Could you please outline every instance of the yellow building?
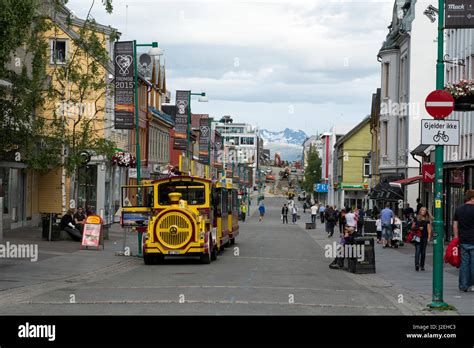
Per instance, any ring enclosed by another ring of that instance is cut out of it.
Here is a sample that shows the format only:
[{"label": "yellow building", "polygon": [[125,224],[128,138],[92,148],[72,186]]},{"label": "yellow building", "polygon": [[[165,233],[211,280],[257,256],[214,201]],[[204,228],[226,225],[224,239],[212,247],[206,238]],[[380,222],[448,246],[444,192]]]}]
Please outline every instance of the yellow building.
[{"label": "yellow building", "polygon": [[367,116],[357,125],[350,131],[336,142],[334,149],[337,160],[334,186],[336,190],[336,204],[339,208],[365,206],[368,201],[367,195],[369,188],[368,180],[371,172],[370,163],[371,140],[370,127],[370,116]]},{"label": "yellow building", "polygon": [[[72,134],[73,129],[78,133],[84,123],[90,123],[89,138],[104,138],[115,141],[118,148],[128,152],[129,130],[114,130],[113,96],[109,88],[114,76],[114,69],[111,59],[113,48],[113,28],[94,23],[94,33],[109,55],[108,61],[99,64],[96,70],[91,71],[92,63],[99,60],[90,54],[81,46],[77,46],[75,42],[80,37],[79,32],[86,21],[73,16],[68,26],[66,19],[70,11],[65,7],[56,11],[51,7],[44,9],[53,25],[44,35],[44,39],[48,44],[49,50],[46,70],[50,78],[49,84],[58,92],[52,96],[45,94],[45,106],[36,111],[36,116],[50,120],[57,117],[66,121],[67,133]],[[107,158],[97,155],[90,150],[90,160],[88,164],[80,167],[77,181],[65,174],[61,167],[56,168],[45,174],[30,174],[29,181],[31,188],[31,215],[36,215],[38,221],[40,213],[62,213],[65,208],[83,206],[104,217],[106,221],[111,222],[120,200],[120,186],[125,183],[127,169],[112,166]],[[82,90],[78,83],[73,83],[62,74],[60,68],[72,61],[80,72],[95,76],[91,83],[104,84],[98,89],[89,88]],[[65,191],[61,184],[65,180]]]}]

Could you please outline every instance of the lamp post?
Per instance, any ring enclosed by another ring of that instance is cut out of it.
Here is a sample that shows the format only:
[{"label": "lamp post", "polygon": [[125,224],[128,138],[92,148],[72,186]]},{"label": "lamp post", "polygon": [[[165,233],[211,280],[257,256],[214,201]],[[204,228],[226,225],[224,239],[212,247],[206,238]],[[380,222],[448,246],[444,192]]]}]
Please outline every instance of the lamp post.
[{"label": "lamp post", "polygon": [[[433,288],[432,301],[428,306],[432,308],[446,308],[450,306],[443,301],[443,254],[444,232],[443,209],[443,171],[444,149],[443,145],[436,145],[435,152],[435,183],[434,187],[435,191],[434,228],[433,241],[434,245],[433,252]],[[444,90],[444,4],[444,0],[438,0],[438,38],[436,74],[436,90]]]},{"label": "lamp post", "polygon": [[[162,54],[162,50],[158,47],[158,42],[153,42],[150,44],[137,44],[136,39],[133,42],[133,53],[134,75],[134,84],[135,118],[135,146],[137,166],[137,185],[140,185],[141,179],[141,160],[139,134],[139,115],[138,80],[138,75],[137,52],[137,47],[151,47],[149,54],[154,56]],[[142,237],[143,231],[139,230],[138,233],[138,257],[142,257]],[[138,202],[141,202],[141,188],[138,188],[137,193],[137,198]]]},{"label": "lamp post", "polygon": [[191,92],[187,95],[189,96],[188,103],[188,112],[187,133],[187,145],[186,158],[190,159],[191,158],[190,153],[191,152],[189,148],[191,136],[191,97],[192,95],[199,96],[201,97],[197,100],[200,102],[208,102],[208,99],[205,92],[197,93],[193,93]]}]

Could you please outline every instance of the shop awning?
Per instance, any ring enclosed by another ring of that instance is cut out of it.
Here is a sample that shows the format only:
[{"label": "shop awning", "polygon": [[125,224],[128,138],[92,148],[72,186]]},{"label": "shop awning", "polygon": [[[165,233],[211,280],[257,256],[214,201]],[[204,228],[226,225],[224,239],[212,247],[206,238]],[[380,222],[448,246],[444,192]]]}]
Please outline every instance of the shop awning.
[{"label": "shop awning", "polygon": [[401,187],[395,186],[391,186],[389,183],[383,182],[376,185],[371,191],[369,197],[374,200],[391,201],[397,201],[404,198],[404,195]]},{"label": "shop awning", "polygon": [[418,175],[418,176],[408,178],[391,182],[390,181],[390,186],[400,187],[403,185],[408,185],[416,183],[421,180],[422,180],[423,176],[422,175]]}]

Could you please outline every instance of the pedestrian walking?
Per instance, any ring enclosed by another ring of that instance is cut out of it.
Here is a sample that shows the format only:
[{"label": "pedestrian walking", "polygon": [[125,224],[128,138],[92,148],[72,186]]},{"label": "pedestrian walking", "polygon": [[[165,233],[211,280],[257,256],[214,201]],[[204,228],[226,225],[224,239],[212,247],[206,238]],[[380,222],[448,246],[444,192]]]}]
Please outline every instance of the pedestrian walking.
[{"label": "pedestrian walking", "polygon": [[285,224],[285,223],[288,224],[288,214],[289,210],[287,206],[287,204],[284,204],[283,208],[282,206],[282,223]]},{"label": "pedestrian walking", "polygon": [[245,222],[247,211],[247,207],[246,205],[242,200],[240,208],[241,214],[241,218],[243,222]]},{"label": "pedestrian walking", "polygon": [[459,287],[460,291],[467,292],[471,286],[474,286],[474,190],[468,190],[465,195],[465,203],[457,208],[455,212],[453,226],[454,237],[459,239],[459,247],[461,255],[461,263],[459,273]]},{"label": "pedestrian walking", "polygon": [[311,222],[315,224],[316,224],[316,219],[318,211],[318,207],[317,207],[316,203],[311,206]]},{"label": "pedestrian walking", "polygon": [[419,198],[418,197],[416,201],[417,203],[415,214],[417,216],[419,213],[419,211],[423,205],[421,202],[421,199]]},{"label": "pedestrian walking", "polygon": [[263,201],[260,203],[259,210],[259,222],[262,222],[264,219],[265,211],[265,207]]},{"label": "pedestrian walking", "polygon": [[335,225],[337,220],[337,216],[333,207],[327,206],[324,213],[325,214],[326,226],[326,231],[328,234],[328,238],[330,238],[333,236]]},{"label": "pedestrian walking", "polygon": [[298,210],[296,204],[293,204],[291,208],[292,218],[292,223],[295,224],[297,223],[297,212]]},{"label": "pedestrian walking", "polygon": [[377,216],[376,224],[377,242],[379,244],[381,243],[382,233],[382,223],[380,217],[380,215]]},{"label": "pedestrian walking", "polygon": [[393,212],[390,208],[390,204],[386,202],[386,207],[381,211],[382,233],[382,240],[383,248],[386,248],[388,244],[390,247],[390,243],[392,238],[392,218],[394,217],[394,213]]},{"label": "pedestrian walking", "polygon": [[326,208],[322,203],[319,208],[320,219],[322,224],[326,223],[325,222],[325,210]]},{"label": "pedestrian walking", "polygon": [[345,214],[346,216],[346,211],[343,207],[338,214],[338,222],[340,234],[340,237],[342,237],[344,232],[344,229],[346,225],[346,219]]},{"label": "pedestrian walking", "polygon": [[304,211],[302,212],[306,213],[306,209],[308,208],[306,201],[303,203],[303,209]]},{"label": "pedestrian walking", "polygon": [[360,236],[364,235],[363,234],[365,218],[365,212],[363,208],[362,207],[358,207],[357,222],[357,234]]},{"label": "pedestrian walking", "polygon": [[428,242],[431,238],[432,233],[431,222],[431,217],[426,207],[421,207],[418,214],[412,224],[412,231],[417,231],[419,235],[419,241],[414,241],[415,247],[415,270],[417,271],[421,270],[424,271],[426,253],[426,249]]},{"label": "pedestrian walking", "polygon": [[357,223],[356,216],[352,208],[347,208],[347,211],[345,215],[346,227],[347,228],[342,231],[351,231],[351,235],[354,234],[357,228]]},{"label": "pedestrian walking", "polygon": [[406,203],[405,208],[403,211],[403,214],[405,221],[409,221],[412,220],[415,214],[415,212],[412,207],[411,208],[409,203]]}]

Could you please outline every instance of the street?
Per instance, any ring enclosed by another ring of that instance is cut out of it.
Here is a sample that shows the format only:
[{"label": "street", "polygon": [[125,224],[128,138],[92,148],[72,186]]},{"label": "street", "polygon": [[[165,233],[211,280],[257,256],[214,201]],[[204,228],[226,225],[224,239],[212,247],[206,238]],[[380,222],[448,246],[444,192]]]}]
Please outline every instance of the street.
[{"label": "street", "polygon": [[[325,257],[324,246],[337,240],[336,235],[330,240],[323,231],[319,222],[317,230],[304,230],[304,222],[309,220],[309,214],[301,211],[302,219],[296,224],[281,225],[280,208],[285,201],[282,197],[266,196],[267,213],[263,222],[259,222],[254,201],[251,207],[251,217],[241,224],[241,232],[235,244],[219,255],[217,260],[208,265],[201,265],[197,259],[169,259],[162,265],[145,266],[140,258],[134,257],[115,256],[115,252],[121,249],[122,241],[116,238],[121,232],[107,242],[105,251],[81,250],[70,253],[60,253],[56,256],[42,257],[41,248],[39,262],[32,263],[24,260],[1,260],[0,265],[4,275],[0,297],[0,314],[29,315],[105,315],[277,315],[396,315],[431,314],[424,309],[430,297],[412,293],[382,278],[378,267],[376,274],[354,274],[341,270],[332,270],[327,267],[332,260]],[[426,271],[423,275],[429,293],[431,282],[430,274]],[[137,242],[132,236],[127,239],[127,243]],[[381,261],[378,249],[376,255],[377,262]],[[126,244],[136,251],[136,245]],[[381,269],[386,268],[382,262]]]}]

